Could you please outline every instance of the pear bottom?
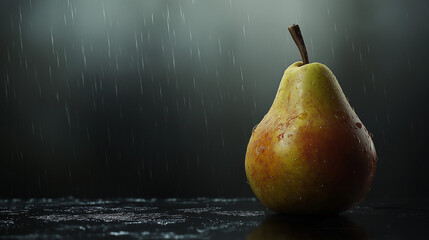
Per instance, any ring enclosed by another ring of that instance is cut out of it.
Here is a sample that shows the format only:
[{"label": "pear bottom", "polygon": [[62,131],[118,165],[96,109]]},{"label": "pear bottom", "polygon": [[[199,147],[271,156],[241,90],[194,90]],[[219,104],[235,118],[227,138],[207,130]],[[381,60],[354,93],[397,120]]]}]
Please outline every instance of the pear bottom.
[{"label": "pear bottom", "polygon": [[[248,147],[245,164],[248,181],[255,195],[266,208],[280,213],[297,214],[336,214],[357,205],[364,198],[370,187],[375,169],[375,151],[370,136],[363,133],[354,138],[354,129],[339,127],[345,123],[338,122],[317,130],[309,126],[299,128],[293,133],[288,133],[289,139],[282,141],[286,136],[278,136],[265,133],[261,138],[256,139],[253,134]],[[292,147],[292,152],[285,150],[291,150],[287,141],[293,142],[296,147]]]}]

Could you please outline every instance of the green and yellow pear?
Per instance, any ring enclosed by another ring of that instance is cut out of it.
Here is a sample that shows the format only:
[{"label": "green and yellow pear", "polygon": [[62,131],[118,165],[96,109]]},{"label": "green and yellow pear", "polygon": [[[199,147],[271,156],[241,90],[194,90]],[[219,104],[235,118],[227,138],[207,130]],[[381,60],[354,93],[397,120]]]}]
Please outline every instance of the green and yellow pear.
[{"label": "green and yellow pear", "polygon": [[291,214],[336,214],[357,205],[365,196],[369,190],[374,174],[377,160],[375,148],[370,134],[356,114],[344,94],[335,76],[328,67],[320,63],[309,63],[303,39],[298,25],[293,25],[289,29],[300,50],[304,62],[296,62],[287,68],[281,80],[277,94],[270,109],[259,124],[254,128],[247,149],[245,161],[245,169],[247,178],[251,188],[258,199],[267,208],[277,212]]}]

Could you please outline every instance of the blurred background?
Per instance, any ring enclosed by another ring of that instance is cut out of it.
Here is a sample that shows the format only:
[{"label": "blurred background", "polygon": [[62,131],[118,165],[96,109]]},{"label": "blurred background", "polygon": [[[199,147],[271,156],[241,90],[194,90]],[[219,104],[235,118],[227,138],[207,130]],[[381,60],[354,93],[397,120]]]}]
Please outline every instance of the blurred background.
[{"label": "blurred background", "polygon": [[227,1],[126,1],[104,0],[93,1],[19,0],[0,2],[0,69],[0,197],[103,197],[136,196],[140,197],[253,196],[245,178],[244,164],[245,152],[252,128],[261,120],[271,106],[284,70],[301,57],[286,28],[297,22],[301,27],[311,60],[324,63],[333,71],[359,117],[373,135],[378,156],[378,167],[368,199],[429,196],[429,165],[427,150],[428,118],[429,14],[429,1],[369,1],[259,1],[253,0]]}]

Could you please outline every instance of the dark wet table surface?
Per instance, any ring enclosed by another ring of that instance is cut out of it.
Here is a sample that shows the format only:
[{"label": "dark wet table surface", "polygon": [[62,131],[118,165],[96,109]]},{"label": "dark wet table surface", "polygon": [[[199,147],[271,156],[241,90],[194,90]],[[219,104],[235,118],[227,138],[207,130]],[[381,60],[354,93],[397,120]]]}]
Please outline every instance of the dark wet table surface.
[{"label": "dark wet table surface", "polygon": [[0,239],[142,239],[429,239],[429,199],[408,199],[373,202],[364,202],[360,206],[335,216],[322,217],[288,216],[276,214],[263,208],[255,198],[231,198],[159,199],[110,199],[88,200],[72,198],[60,199],[0,199]]}]

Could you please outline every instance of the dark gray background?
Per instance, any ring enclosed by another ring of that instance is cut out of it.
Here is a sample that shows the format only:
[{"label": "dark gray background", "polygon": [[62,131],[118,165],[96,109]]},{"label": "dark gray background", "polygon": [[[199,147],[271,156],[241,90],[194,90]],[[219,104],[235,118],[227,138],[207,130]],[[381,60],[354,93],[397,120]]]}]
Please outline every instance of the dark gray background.
[{"label": "dark gray background", "polygon": [[429,1],[297,1],[157,1],[51,1],[1,1],[0,141],[0,197],[53,197],[74,195],[79,197],[152,196],[158,197],[225,196],[252,196],[244,171],[244,157],[252,127],[259,122],[270,107],[285,68],[301,57],[286,28],[294,23],[300,24],[309,52],[310,60],[324,63],[334,72],[351,104],[367,128],[373,133],[378,156],[378,165],[369,198],[412,196],[428,196],[429,167],[427,149],[428,123]]}]

